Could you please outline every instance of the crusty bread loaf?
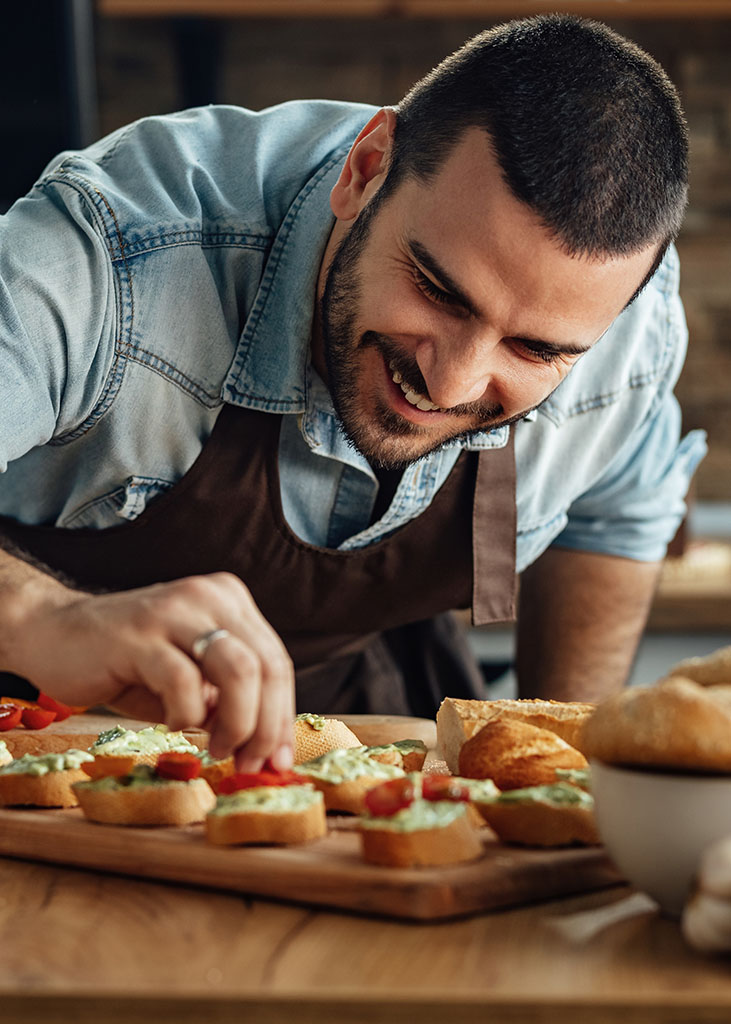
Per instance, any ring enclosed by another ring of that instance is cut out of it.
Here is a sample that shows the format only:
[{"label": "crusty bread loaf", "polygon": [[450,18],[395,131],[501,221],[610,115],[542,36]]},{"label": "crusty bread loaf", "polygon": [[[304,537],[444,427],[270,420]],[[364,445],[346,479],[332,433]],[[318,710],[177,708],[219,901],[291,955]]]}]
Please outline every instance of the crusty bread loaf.
[{"label": "crusty bread loaf", "polygon": [[78,804],[72,785],[88,778],[80,768],[69,768],[57,771],[51,771],[43,775],[19,774],[0,774],[0,806],[74,807]]},{"label": "crusty bread loaf", "polygon": [[219,845],[264,844],[269,845],[291,845],[309,842],[327,834],[327,827],[323,801],[300,810],[276,812],[251,810],[242,813],[218,814],[207,814],[206,819],[206,835],[210,842]]},{"label": "crusty bread loaf", "polygon": [[518,803],[504,803],[496,802],[475,804],[482,816],[502,841],[524,845],[548,847],[562,846],[575,844],[592,845],[601,843],[592,810],[581,806],[558,806],[538,801]]},{"label": "crusty bread loaf", "polygon": [[398,831],[393,829],[361,828],[362,851],[364,859],[370,863],[383,866],[404,867],[442,866],[475,860],[483,854],[483,847],[480,835],[465,812],[445,826],[411,831]]},{"label": "crusty bread loaf", "polygon": [[585,724],[583,744],[588,756],[611,764],[630,765],[649,765],[662,768],[681,768],[700,771],[731,772],[731,686],[705,686],[691,680],[679,677],[670,677],[651,687],[633,687],[614,695],[600,704]]},{"label": "crusty bread loaf", "polygon": [[469,778],[490,778],[501,791],[556,782],[556,769],[579,769],[587,767],[587,761],[581,753],[554,733],[520,721],[497,717],[488,722],[462,746],[459,756],[459,775]]},{"label": "crusty bread loaf", "polygon": [[360,740],[346,725],[337,719],[329,718],[323,718],[314,715],[310,716],[317,726],[308,722],[306,717],[296,717],[294,724],[294,764],[300,764],[312,760],[332,750],[339,749],[346,749],[361,746]]},{"label": "crusty bread loaf", "polygon": [[581,750],[583,723],[594,710],[595,704],[541,700],[503,700],[487,701],[444,698],[436,716],[438,746],[448,766],[453,773],[458,773],[459,753],[462,745],[483,727],[487,722],[496,718],[519,721],[551,731],[571,745]]},{"label": "crusty bread loaf", "polygon": [[80,782],[75,785],[74,792],[85,816],[95,822],[117,825],[164,825],[181,826],[203,821],[207,813],[215,805],[216,797],[205,779],[197,778],[186,782],[174,780],[149,785],[111,789],[98,789],[92,781]]}]

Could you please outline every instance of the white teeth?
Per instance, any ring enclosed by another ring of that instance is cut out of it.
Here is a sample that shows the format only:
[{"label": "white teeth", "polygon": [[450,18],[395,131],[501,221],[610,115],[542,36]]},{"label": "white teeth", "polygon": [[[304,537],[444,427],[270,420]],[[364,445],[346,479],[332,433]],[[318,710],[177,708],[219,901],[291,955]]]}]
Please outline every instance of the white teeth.
[{"label": "white teeth", "polygon": [[407,401],[414,406],[423,411],[441,411],[439,407],[433,403],[423,395],[411,389],[408,385],[404,383],[403,378],[399,371],[395,370],[392,363],[388,364],[392,372],[392,380],[399,385]]}]

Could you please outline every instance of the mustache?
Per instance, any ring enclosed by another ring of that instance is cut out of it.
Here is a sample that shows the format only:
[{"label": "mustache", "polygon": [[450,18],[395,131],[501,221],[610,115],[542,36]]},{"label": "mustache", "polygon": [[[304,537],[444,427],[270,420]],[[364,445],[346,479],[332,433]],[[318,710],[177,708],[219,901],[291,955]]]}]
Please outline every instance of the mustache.
[{"label": "mustache", "polygon": [[[389,337],[374,331],[366,331],[361,337],[360,344],[362,348],[375,348],[380,352],[387,364],[400,374],[405,384],[414,391],[432,400],[425,380],[415,359],[402,351]],[[454,415],[479,418],[480,422],[491,422],[504,414],[504,409],[499,403],[493,404],[479,401],[477,402],[458,405],[443,411]]]}]

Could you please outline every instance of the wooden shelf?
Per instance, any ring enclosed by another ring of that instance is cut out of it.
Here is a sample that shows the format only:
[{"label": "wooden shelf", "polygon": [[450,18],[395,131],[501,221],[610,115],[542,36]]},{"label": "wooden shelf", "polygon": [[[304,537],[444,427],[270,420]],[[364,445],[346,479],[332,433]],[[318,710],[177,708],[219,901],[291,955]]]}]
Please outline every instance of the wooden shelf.
[{"label": "wooden shelf", "polygon": [[731,18],[731,0],[566,0],[558,4],[553,0],[97,0],[97,10],[104,17],[154,17],[177,16],[232,17],[349,17],[460,18],[504,19],[557,11],[602,19]]}]

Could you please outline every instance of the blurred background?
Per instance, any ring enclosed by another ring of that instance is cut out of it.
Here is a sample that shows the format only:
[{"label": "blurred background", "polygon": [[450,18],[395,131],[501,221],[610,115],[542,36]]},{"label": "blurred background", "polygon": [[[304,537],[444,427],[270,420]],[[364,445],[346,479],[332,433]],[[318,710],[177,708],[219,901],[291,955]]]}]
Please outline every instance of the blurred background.
[{"label": "blurred background", "polygon": [[[318,97],[395,104],[411,84],[474,33],[511,17],[560,10],[601,19],[645,48],[664,66],[680,91],[691,134],[691,204],[678,245],[682,267],[681,287],[691,338],[687,362],[677,390],[686,429],[701,427],[708,432],[710,450],[696,477],[686,521],[671,550],[633,681],[650,681],[675,660],[731,642],[731,59],[731,0],[579,0],[562,3],[512,0],[28,0],[3,7],[3,126],[7,149],[0,170],[0,210],[28,190],[48,159],[61,149],[80,147],[136,118],[212,102],[239,104],[257,109],[289,99]],[[490,676],[499,676],[511,658],[512,632],[502,629],[472,634]]]}]

